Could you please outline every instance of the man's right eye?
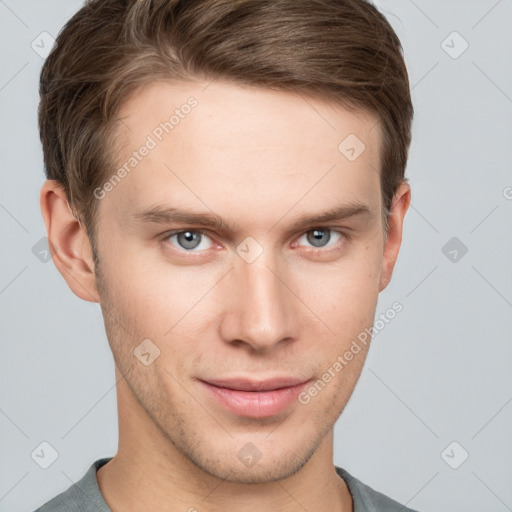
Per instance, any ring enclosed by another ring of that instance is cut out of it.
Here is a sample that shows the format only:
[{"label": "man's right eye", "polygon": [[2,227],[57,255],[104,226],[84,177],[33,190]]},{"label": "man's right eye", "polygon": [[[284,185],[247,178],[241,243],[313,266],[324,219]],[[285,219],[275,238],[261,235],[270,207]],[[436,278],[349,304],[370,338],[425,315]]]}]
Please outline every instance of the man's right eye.
[{"label": "man's right eye", "polygon": [[[169,243],[184,252],[200,252],[209,248],[207,243],[203,243],[205,240],[210,238],[204,231],[195,229],[187,229],[185,230],[176,231],[168,233],[163,240],[167,243]],[[175,238],[175,242],[170,242]]]}]

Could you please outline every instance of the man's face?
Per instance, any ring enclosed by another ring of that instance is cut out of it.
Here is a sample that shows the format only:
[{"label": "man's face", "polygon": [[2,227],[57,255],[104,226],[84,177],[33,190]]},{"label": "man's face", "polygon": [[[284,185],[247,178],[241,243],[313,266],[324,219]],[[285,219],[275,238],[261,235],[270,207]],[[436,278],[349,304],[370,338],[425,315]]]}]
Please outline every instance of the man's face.
[{"label": "man's face", "polygon": [[[352,393],[366,357],[366,346],[306,404],[295,398],[291,403],[259,408],[257,403],[238,410],[236,397],[227,406],[218,401],[202,381],[237,379],[262,381],[279,376],[311,381],[303,390],[322,377],[364,329],[372,325],[379,291],[383,288],[381,278],[384,248],[380,180],[380,134],[375,118],[290,94],[251,89],[220,82],[182,85],[152,84],[130,99],[122,108],[117,161],[119,169],[138,151],[138,159],[100,200],[97,240],[101,276],[98,285],[109,340],[117,367],[127,380],[120,388],[120,422],[135,422],[141,436],[152,434],[165,442],[154,443],[163,452],[166,443],[209,474],[237,482],[260,482],[287,477],[306,463],[332,429]],[[168,219],[154,210],[165,208],[223,218],[224,227]],[[301,217],[318,216],[340,207],[353,208],[360,205],[352,215],[334,220],[295,225]],[[338,145],[353,133],[365,144],[354,151]],[[160,124],[166,121],[180,108],[179,122],[167,134]],[[260,457],[256,464],[242,463],[246,455]],[[192,95],[198,102],[191,108],[181,108]],[[150,148],[142,159],[140,148],[145,145]]]}]

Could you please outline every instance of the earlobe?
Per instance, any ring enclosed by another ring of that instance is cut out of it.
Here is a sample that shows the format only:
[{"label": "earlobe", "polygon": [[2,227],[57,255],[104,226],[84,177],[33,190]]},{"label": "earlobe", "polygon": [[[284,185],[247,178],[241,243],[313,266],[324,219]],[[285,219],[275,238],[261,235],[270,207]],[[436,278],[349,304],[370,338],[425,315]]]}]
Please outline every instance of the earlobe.
[{"label": "earlobe", "polygon": [[73,293],[84,300],[91,302],[99,302],[99,298],[94,271],[94,265],[91,246],[85,230],[72,213],[63,187],[55,180],[46,180],[41,189],[40,196],[40,206],[45,225],[52,258],[57,268],[66,281]]},{"label": "earlobe", "polygon": [[385,289],[390,282],[401,244],[404,218],[410,206],[411,196],[410,187],[406,181],[403,181],[397,189],[393,198],[391,209],[391,214],[389,220],[389,227],[388,234],[384,248],[380,285],[379,286],[379,292]]}]

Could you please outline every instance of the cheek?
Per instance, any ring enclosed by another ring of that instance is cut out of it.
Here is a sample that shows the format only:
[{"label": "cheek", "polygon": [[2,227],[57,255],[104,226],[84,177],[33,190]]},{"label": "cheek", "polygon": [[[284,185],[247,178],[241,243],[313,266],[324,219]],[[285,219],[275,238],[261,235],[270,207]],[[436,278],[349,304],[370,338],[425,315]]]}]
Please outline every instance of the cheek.
[{"label": "cheek", "polygon": [[108,278],[109,294],[118,315],[129,330],[134,345],[147,338],[153,340],[160,348],[163,356],[177,355],[177,352],[187,352],[190,348],[190,343],[169,343],[177,337],[181,340],[190,338],[201,331],[205,323],[211,303],[208,295],[222,275],[212,267],[174,266],[167,262],[153,260],[150,265],[142,256],[143,250],[140,255],[127,255],[122,261],[110,264]]},{"label": "cheek", "polygon": [[378,245],[373,246],[367,245],[356,251],[346,258],[341,258],[338,262],[326,265],[321,264],[300,268],[300,291],[299,295],[306,305],[319,314],[322,319],[338,333],[348,328],[367,327],[368,322],[372,322],[379,291],[381,256]]},{"label": "cheek", "polygon": [[130,251],[121,245],[117,246],[109,245],[108,250],[102,254],[100,265],[104,280],[103,284],[104,292],[102,299],[102,305],[112,308],[115,320],[122,324],[123,338],[129,337],[133,339],[134,343],[139,339],[150,338],[160,331],[152,328],[156,318],[161,317],[161,313],[159,309],[163,304],[158,295],[160,290],[154,286],[160,286],[156,278],[159,274],[150,268],[137,258],[134,250]]}]

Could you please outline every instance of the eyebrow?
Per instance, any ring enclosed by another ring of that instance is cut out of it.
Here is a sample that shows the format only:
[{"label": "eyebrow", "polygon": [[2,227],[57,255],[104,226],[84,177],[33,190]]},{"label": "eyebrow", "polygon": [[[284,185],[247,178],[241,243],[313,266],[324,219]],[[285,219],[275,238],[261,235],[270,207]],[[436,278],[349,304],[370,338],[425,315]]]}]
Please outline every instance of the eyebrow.
[{"label": "eyebrow", "polygon": [[[156,205],[147,209],[140,211],[134,213],[134,218],[139,221],[146,223],[165,224],[178,223],[197,226],[199,225],[217,230],[221,232],[233,234],[236,230],[234,225],[228,222],[218,215],[212,212],[200,213],[167,206],[168,205]],[[337,221],[358,216],[368,216],[371,212],[367,204],[356,202],[352,202],[347,204],[337,206],[327,211],[315,214],[303,214],[295,219],[289,226],[289,230],[299,230],[329,222]],[[274,226],[280,222],[279,220]]]}]

